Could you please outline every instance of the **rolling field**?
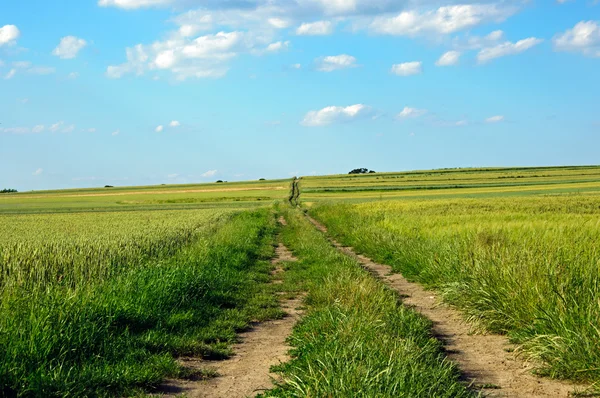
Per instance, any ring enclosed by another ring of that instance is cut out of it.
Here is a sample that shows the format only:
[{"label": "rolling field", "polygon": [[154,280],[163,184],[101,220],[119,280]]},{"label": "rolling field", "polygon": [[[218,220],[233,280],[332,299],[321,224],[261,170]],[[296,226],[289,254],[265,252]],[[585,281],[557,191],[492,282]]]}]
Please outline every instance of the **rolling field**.
[{"label": "rolling field", "polygon": [[[597,167],[519,170],[483,170],[449,171],[303,179],[303,199],[309,207],[311,214],[328,226],[330,232],[344,243],[381,262],[388,264],[409,279],[439,291],[447,302],[460,308],[468,319],[484,330],[507,335],[519,345],[522,355],[536,363],[538,373],[556,378],[596,382],[600,381],[600,333],[598,329],[600,318],[600,254],[598,250],[600,238],[600,175]],[[374,192],[386,199],[377,201]],[[417,179],[422,185],[414,189]]]},{"label": "rolling field", "polygon": [[[0,194],[0,396],[117,396],[156,392],[165,378],[191,378],[202,381],[216,375],[209,368],[187,369],[177,358],[189,356],[204,360],[229,358],[239,333],[249,329],[253,322],[281,318],[281,297],[304,296],[305,314],[288,339],[291,346],[291,360],[276,367],[282,379],[265,396],[378,396],[433,397],[477,396],[480,389],[461,381],[461,369],[447,359],[442,343],[434,336],[430,319],[401,304],[402,296],[362,269],[359,262],[336,249],[302,216],[304,211],[327,226],[330,236],[436,292],[480,330],[509,336],[521,358],[530,361],[539,375],[593,385],[600,381],[600,250],[600,167],[576,167],[442,170],[300,178],[296,186],[289,180],[173,186],[108,188]],[[284,265],[280,284],[274,284],[272,257],[278,241],[288,246],[299,259]],[[288,199],[298,187],[300,209],[288,205]]]}]

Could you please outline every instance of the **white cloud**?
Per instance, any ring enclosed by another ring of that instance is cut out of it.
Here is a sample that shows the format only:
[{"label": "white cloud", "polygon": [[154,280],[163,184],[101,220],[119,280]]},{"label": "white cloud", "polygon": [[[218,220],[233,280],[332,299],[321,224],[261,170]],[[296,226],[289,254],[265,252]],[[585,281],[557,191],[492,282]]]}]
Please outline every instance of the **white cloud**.
[{"label": "white cloud", "polygon": [[164,130],[164,126],[162,125],[160,125],[155,128],[155,132],[159,133],[163,131]]},{"label": "white cloud", "polygon": [[52,132],[56,132],[61,129],[64,124],[65,123],[61,121],[51,125],[49,129]]},{"label": "white cloud", "polygon": [[62,59],[72,59],[76,57],[80,50],[82,50],[87,44],[86,40],[73,36],[66,36],[61,39],[59,45],[53,50],[52,54]]},{"label": "white cloud", "polygon": [[334,26],[332,22],[328,21],[319,21],[315,22],[309,23],[304,23],[299,26],[296,31],[296,35],[309,35],[313,36],[322,35],[329,35],[333,33]]},{"label": "white cloud", "polygon": [[504,121],[505,117],[501,115],[498,115],[490,117],[485,120],[486,123],[498,123]]},{"label": "white cloud", "polygon": [[335,106],[330,106],[317,111],[312,111],[308,112],[301,123],[302,125],[312,127],[329,125],[333,123],[350,121],[362,116],[364,116],[369,113],[370,109],[369,107],[362,104],[357,104],[345,107]]},{"label": "white cloud", "polygon": [[17,134],[27,134],[31,132],[31,129],[30,129],[26,127],[8,127],[6,128],[0,128],[0,133]]},{"label": "white cloud", "polygon": [[[148,45],[139,44],[134,47],[127,49],[127,63],[108,67],[106,74],[109,78],[119,78],[131,73],[141,76],[148,70],[170,70],[178,80],[183,80],[190,78],[218,78],[224,76],[228,70],[228,61],[242,53],[252,53],[258,56],[266,50],[256,50],[260,46],[268,46],[267,37],[254,35],[248,32],[235,31],[229,32],[221,32],[205,35],[192,40],[177,34],[169,39]],[[290,43],[283,42],[279,44],[273,42],[270,50],[274,51],[279,47],[283,48]]]},{"label": "white cloud", "polygon": [[428,110],[414,108],[410,107],[404,107],[404,109],[398,114],[398,118],[406,119],[407,118],[414,118],[422,116],[426,114]]},{"label": "white cloud", "polygon": [[17,71],[17,70],[13,68],[4,76],[4,79],[8,80],[13,78],[16,75]]},{"label": "white cloud", "polygon": [[587,56],[594,57],[600,57],[600,26],[598,21],[581,21],[575,25],[572,29],[569,29],[563,33],[555,35],[553,39],[554,48],[556,51],[579,52]]},{"label": "white cloud", "polygon": [[45,130],[45,126],[43,125],[37,125],[33,127],[32,130],[33,133],[41,133]]},{"label": "white cloud", "polygon": [[65,126],[61,131],[61,132],[66,133],[70,133],[74,131],[75,131],[76,127],[74,124],[70,124],[72,125]]},{"label": "white cloud", "polygon": [[213,177],[217,174],[217,170],[209,170],[201,175],[201,176],[206,178]]},{"label": "white cloud", "polygon": [[445,53],[434,63],[438,66],[450,66],[455,65],[458,63],[461,53],[457,51],[449,51]]},{"label": "white cloud", "polygon": [[4,45],[10,45],[14,44],[19,37],[20,33],[19,29],[14,25],[6,25],[0,28],[0,47]]},{"label": "white cloud", "polygon": [[288,49],[290,44],[290,41],[280,41],[269,44],[266,50],[267,52],[271,52],[272,53],[277,52]]},{"label": "white cloud", "polygon": [[116,136],[120,134],[120,130],[117,130],[115,131],[110,135],[115,136]]},{"label": "white cloud", "polygon": [[352,56],[345,54],[334,56],[329,56],[317,59],[317,70],[324,72],[331,72],[337,70],[356,67],[356,58]]},{"label": "white cloud", "polygon": [[180,176],[178,175],[180,174],[175,173],[167,175],[167,178],[172,179],[174,179]]},{"label": "white cloud", "polygon": [[175,127],[179,127],[181,125],[179,121],[174,120],[169,123],[169,126],[175,128]]},{"label": "white cloud", "polygon": [[43,169],[41,168],[39,168],[33,172],[32,175],[37,176],[41,175],[43,173]]},{"label": "white cloud", "polygon": [[134,9],[147,7],[158,6],[164,6],[169,5],[175,2],[172,0],[99,0],[97,5],[104,7],[112,6],[125,9]]},{"label": "white cloud", "polygon": [[18,71],[23,71],[29,74],[38,75],[47,75],[55,73],[55,68],[51,67],[39,66],[32,66],[31,62],[27,61],[19,61],[11,63],[14,67],[9,73],[9,75],[5,76],[5,79],[9,79],[15,76]]},{"label": "white cloud", "polygon": [[453,43],[454,47],[460,50],[478,50],[487,47],[491,47],[500,44],[504,37],[504,32],[501,30],[495,30],[485,36],[474,36],[468,35],[463,38],[454,38]]},{"label": "white cloud", "polygon": [[56,123],[51,125],[48,129],[52,132],[70,133],[74,131],[76,127],[74,124],[66,125],[64,121],[60,121]]},{"label": "white cloud", "polygon": [[407,76],[414,75],[422,73],[422,62],[417,61],[411,62],[396,64],[392,66],[391,72],[399,76]]},{"label": "white cloud", "polygon": [[66,77],[69,79],[73,80],[78,78],[79,77],[79,73],[77,72],[72,72]]},{"label": "white cloud", "polygon": [[488,22],[499,22],[504,20],[517,10],[513,7],[502,6],[497,4],[464,4],[460,5],[443,6],[435,10],[420,13],[416,11],[404,11],[394,17],[384,16],[376,16],[367,28],[373,32],[381,34],[409,36],[428,34],[448,34],[467,29]]},{"label": "white cloud", "polygon": [[544,40],[533,37],[530,37],[513,43],[508,41],[493,47],[483,48],[477,55],[477,59],[478,63],[485,63],[493,59],[505,56],[519,54],[535,46]]},{"label": "white cloud", "polygon": [[290,22],[289,20],[275,17],[268,19],[268,23],[272,26],[278,29],[282,29],[286,28],[290,26]]},{"label": "white cloud", "polygon": [[98,130],[95,128],[90,128],[86,130],[88,131],[86,132],[93,133],[94,133]]}]

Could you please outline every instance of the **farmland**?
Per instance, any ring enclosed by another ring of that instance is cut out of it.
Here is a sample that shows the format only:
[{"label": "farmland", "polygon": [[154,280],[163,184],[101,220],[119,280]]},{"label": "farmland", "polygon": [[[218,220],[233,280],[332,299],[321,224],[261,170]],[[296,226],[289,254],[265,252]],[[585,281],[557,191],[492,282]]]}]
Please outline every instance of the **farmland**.
[{"label": "farmland", "polygon": [[[461,367],[449,361],[442,342],[435,338],[430,320],[402,303],[402,295],[365,271],[357,260],[332,246],[326,238],[333,238],[435,292],[478,331],[506,335],[514,343],[520,359],[529,361],[539,376],[592,385],[600,380],[600,335],[598,331],[600,288],[600,167],[460,169],[307,177],[297,180],[299,209],[288,204],[292,180],[172,186],[106,188],[2,194],[0,203],[0,395],[39,396],[110,396],[156,392],[165,378],[196,378],[204,381],[215,375],[208,369],[190,371],[176,359],[189,355],[203,360],[228,358],[239,334],[250,329],[253,322],[282,318],[281,298],[303,296],[305,312],[288,339],[291,346],[290,360],[275,367],[281,380],[266,396],[355,396],[458,397],[476,396],[480,390],[461,381]],[[280,284],[273,284],[273,255],[276,243],[286,244],[298,261],[285,263]],[[304,212],[328,227],[325,235],[307,221]]]}]

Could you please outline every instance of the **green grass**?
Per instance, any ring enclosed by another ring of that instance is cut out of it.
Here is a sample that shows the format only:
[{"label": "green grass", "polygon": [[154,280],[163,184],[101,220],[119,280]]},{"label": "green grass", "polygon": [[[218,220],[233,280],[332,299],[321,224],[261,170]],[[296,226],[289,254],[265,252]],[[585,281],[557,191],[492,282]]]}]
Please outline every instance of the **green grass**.
[{"label": "green grass", "polygon": [[298,262],[288,264],[284,287],[309,291],[306,299],[307,313],[295,328],[290,340],[293,360],[276,368],[284,376],[285,384],[265,395],[269,396],[296,397],[468,397],[476,395],[459,382],[459,371],[445,359],[440,342],[432,336],[430,321],[401,305],[397,294],[377,281],[354,260],[342,254],[331,246],[321,233],[317,232],[298,211],[286,210],[285,216],[288,222],[282,233],[283,240],[299,258]]},{"label": "green grass", "polygon": [[329,203],[311,208],[311,214],[326,224],[332,234],[345,243],[381,262],[389,264],[408,278],[441,291],[446,300],[464,311],[466,317],[492,332],[506,334],[521,347],[522,354],[538,363],[537,372],[551,377],[591,382],[600,382],[600,250],[600,202],[597,196],[570,196],[417,201],[375,202],[353,205]]},{"label": "green grass", "polygon": [[4,290],[0,306],[0,395],[39,396],[110,396],[132,393],[136,388],[152,389],[168,376],[183,376],[186,372],[178,366],[174,358],[181,355],[192,355],[209,358],[223,358],[229,354],[229,345],[236,340],[236,332],[245,329],[251,320],[281,317],[277,299],[264,293],[270,278],[272,243],[274,220],[271,212],[265,209],[234,214],[209,233],[199,234],[194,242],[173,256],[146,260],[142,263],[122,264],[122,271],[99,280],[91,279],[74,287],[57,284],[52,280],[45,284],[17,286]]}]

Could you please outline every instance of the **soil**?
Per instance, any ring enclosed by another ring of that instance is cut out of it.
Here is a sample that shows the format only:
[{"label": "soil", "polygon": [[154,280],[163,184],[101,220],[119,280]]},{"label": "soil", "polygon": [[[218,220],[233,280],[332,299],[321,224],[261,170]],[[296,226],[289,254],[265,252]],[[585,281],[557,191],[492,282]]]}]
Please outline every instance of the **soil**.
[{"label": "soil", "polygon": [[[434,335],[443,342],[448,358],[459,366],[465,381],[476,389],[485,390],[484,395],[492,397],[506,397],[551,398],[568,397],[577,386],[563,382],[539,377],[532,374],[533,364],[524,361],[514,354],[515,346],[510,344],[505,336],[486,334],[474,334],[472,328],[464,320],[459,311],[442,303],[437,293],[424,289],[421,285],[407,281],[401,274],[393,273],[390,266],[376,263],[364,255],[359,255],[351,247],[345,247],[333,239],[329,239],[333,245],[346,254],[355,258],[368,270],[400,294],[403,304],[413,308],[432,321]],[[327,235],[327,227],[315,220],[308,217],[315,227]]]},{"label": "soil", "polygon": [[[161,387],[162,396],[177,396],[184,395],[191,398],[232,398],[253,397],[262,392],[273,387],[273,380],[279,380],[278,376],[270,373],[270,367],[290,360],[288,353],[290,347],[286,342],[287,337],[291,334],[293,327],[301,316],[301,312],[298,308],[303,304],[301,297],[283,301],[282,308],[287,314],[283,319],[259,323],[253,326],[251,330],[240,335],[240,342],[233,346],[234,356],[229,359],[220,361],[210,361],[193,358],[185,358],[180,360],[185,367],[200,370],[210,368],[216,370],[219,376],[211,379],[198,381],[184,380],[171,380]],[[281,242],[276,249],[276,254],[272,262],[276,267],[273,273],[277,280],[277,275],[285,272],[281,266],[282,262],[296,261],[293,255]],[[279,222],[285,224],[284,220]]]}]

